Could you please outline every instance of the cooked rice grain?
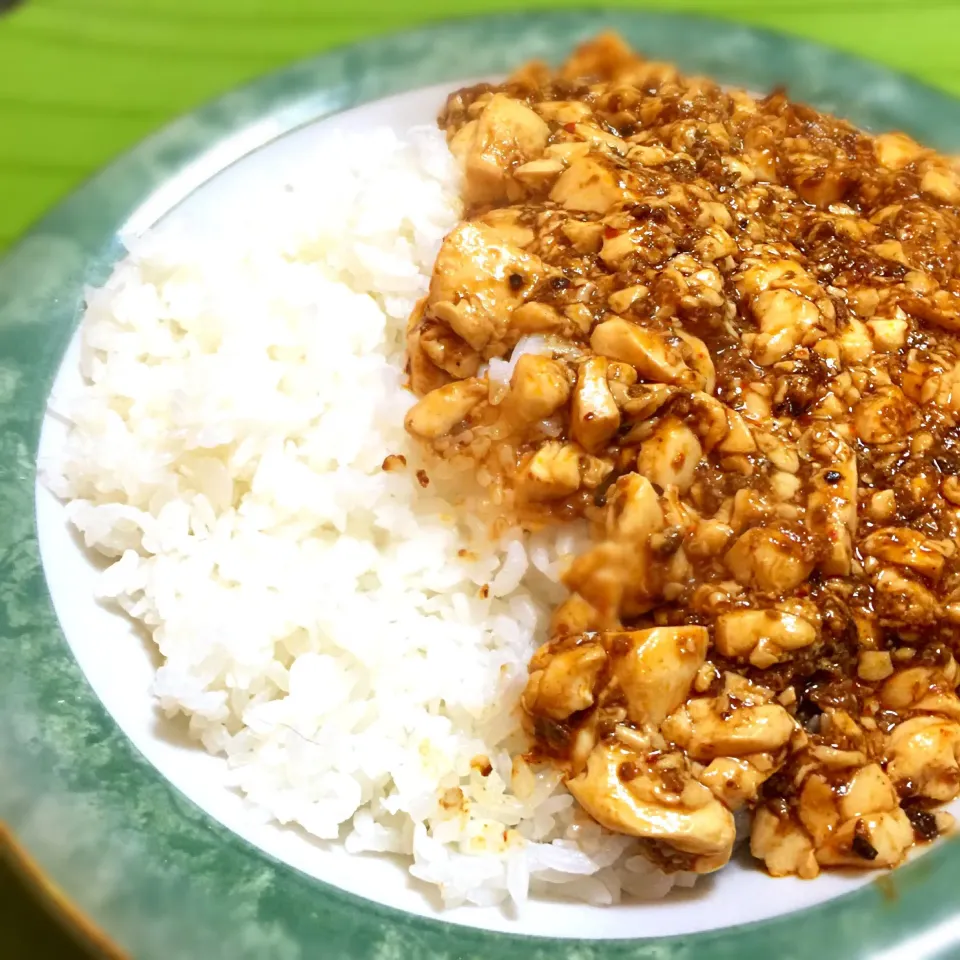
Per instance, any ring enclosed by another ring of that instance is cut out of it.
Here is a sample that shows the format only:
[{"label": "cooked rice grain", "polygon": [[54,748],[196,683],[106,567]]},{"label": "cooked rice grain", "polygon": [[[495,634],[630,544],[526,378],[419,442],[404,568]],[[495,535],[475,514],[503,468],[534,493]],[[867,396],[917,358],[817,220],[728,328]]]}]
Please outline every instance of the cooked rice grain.
[{"label": "cooked rice grain", "polygon": [[[446,904],[524,901],[530,889],[610,904],[622,896],[663,896],[674,882],[637,856],[633,843],[584,820],[553,772],[511,766],[520,742],[515,708],[530,657],[558,593],[557,573],[574,546],[575,531],[490,545],[479,522],[450,506],[454,488],[435,466],[421,464],[401,425],[412,396],[403,387],[403,340],[408,314],[425,289],[440,240],[458,219],[458,178],[440,132],[422,128],[403,141],[383,129],[344,141],[315,159],[308,178],[255,199],[210,242],[161,232],[135,243],[103,288],[89,291],[81,333],[83,390],[50,403],[72,425],[65,449],[44,474],[90,547],[115,560],[101,581],[101,593],[148,627],[164,659],[153,688],[164,711],[188,716],[190,731],[210,752],[226,755],[229,781],[281,823],[297,823],[320,838],[342,838],[349,851],[384,851],[412,856],[411,874],[439,886]],[[406,469],[384,471],[384,457],[402,452]],[[423,466],[433,481],[423,489],[415,474]]]}]

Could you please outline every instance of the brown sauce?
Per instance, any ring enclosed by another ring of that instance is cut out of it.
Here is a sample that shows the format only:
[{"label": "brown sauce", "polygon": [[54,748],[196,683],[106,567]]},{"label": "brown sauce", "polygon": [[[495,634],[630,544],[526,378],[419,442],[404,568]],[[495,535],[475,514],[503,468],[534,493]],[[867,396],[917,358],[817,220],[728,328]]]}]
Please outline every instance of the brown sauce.
[{"label": "brown sauce", "polygon": [[[595,541],[564,575],[570,593],[536,657],[523,701],[537,758],[558,764],[585,810],[608,828],[635,835],[655,862],[706,873],[725,864],[733,842],[732,811],[744,805],[753,812],[752,852],[776,875],[814,876],[822,867],[883,867],[898,864],[913,843],[932,839],[950,825],[934,808],[960,793],[960,670],[955,659],[960,621],[960,341],[960,174],[949,160],[897,133],[873,137],[776,92],[760,100],[638,57],[611,35],[581,47],[558,71],[530,63],[499,86],[484,84],[452,93],[440,121],[464,170],[465,220],[444,240],[429,293],[411,320],[408,340],[411,387],[421,397],[406,426],[434,455],[473,468],[504,522],[534,527],[585,518]],[[505,359],[524,351],[507,381],[494,375]]]}]

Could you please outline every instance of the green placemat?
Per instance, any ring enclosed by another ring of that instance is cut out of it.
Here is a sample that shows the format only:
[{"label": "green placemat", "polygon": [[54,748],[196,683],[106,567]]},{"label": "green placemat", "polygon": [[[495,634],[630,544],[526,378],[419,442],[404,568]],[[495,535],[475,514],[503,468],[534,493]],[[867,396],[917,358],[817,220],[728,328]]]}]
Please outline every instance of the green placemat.
[{"label": "green placemat", "polygon": [[[84,177],[168,119],[233,86],[297,58],[377,32],[388,31],[431,18],[481,13],[504,9],[589,6],[581,0],[341,0],[28,0],[0,19],[0,250]],[[873,58],[960,93],[960,68],[955,51],[960,29],[960,4],[953,0],[649,0],[647,7],[703,12],[791,31]]]},{"label": "green placemat", "polygon": [[[617,5],[586,3],[582,0],[479,0],[275,0],[29,0],[0,16],[0,250],[7,246],[49,207],[111,158],[175,116],[236,85],[291,61],[374,33],[394,30],[436,17],[463,16],[504,10]],[[954,51],[960,31],[960,2],[953,0],[651,0],[620,5],[707,13],[792,32],[880,61],[960,94],[960,64]],[[42,958],[78,960],[85,955],[46,918],[17,879],[0,861],[0,956],[14,960]]]}]

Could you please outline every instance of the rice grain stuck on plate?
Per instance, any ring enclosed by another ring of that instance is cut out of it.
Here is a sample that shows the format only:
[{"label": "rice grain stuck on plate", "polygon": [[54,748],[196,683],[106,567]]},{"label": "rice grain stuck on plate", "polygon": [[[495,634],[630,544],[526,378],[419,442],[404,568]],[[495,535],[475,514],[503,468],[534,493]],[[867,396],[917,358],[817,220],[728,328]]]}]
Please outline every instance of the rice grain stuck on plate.
[{"label": "rice grain stuck on plate", "polygon": [[576,811],[556,772],[531,769],[513,758],[523,746],[515,707],[549,611],[562,594],[555,577],[577,539],[574,529],[490,544],[483,522],[452,506],[459,493],[452,479],[424,466],[402,425],[413,398],[404,385],[404,336],[410,311],[426,289],[440,241],[459,219],[459,178],[440,130],[423,128],[402,141],[385,129],[349,138],[317,160],[309,179],[256,200],[211,242],[161,234],[137,240],[103,288],[89,291],[81,332],[83,390],[51,400],[51,411],[71,423],[68,442],[56,462],[41,467],[88,546],[114,561],[102,576],[101,594],[148,627],[164,659],[153,688],[164,712],[189,716],[190,731],[210,752],[225,755],[228,780],[281,823],[296,823],[318,837],[343,840],[349,852],[378,851],[408,855],[412,874],[439,887],[445,904],[523,902],[531,889],[607,904],[627,894],[652,898],[691,878],[665,875],[636,853],[634,839],[607,833]]}]

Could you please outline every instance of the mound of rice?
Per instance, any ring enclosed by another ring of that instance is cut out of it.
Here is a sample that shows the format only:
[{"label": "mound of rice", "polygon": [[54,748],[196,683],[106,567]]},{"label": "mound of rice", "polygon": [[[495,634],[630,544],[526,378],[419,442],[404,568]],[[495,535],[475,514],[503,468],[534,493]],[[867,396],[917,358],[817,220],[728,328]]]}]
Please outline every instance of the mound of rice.
[{"label": "mound of rice", "polygon": [[[483,524],[457,505],[456,480],[420,462],[401,425],[413,397],[401,385],[406,318],[427,284],[439,243],[458,218],[458,177],[439,131],[420,128],[403,141],[384,129],[348,139],[316,160],[312,177],[254,198],[214,242],[161,234],[137,241],[103,288],[89,291],[81,333],[83,390],[51,400],[51,409],[72,424],[66,448],[44,475],[89,546],[114,560],[102,577],[101,593],[148,627],[165,662],[156,674],[155,695],[166,713],[187,715],[191,733],[212,753],[224,755],[227,780],[280,823],[296,823],[318,837],[343,840],[348,850],[406,854],[412,875],[440,887],[445,904],[523,902],[532,890],[610,904],[625,894],[653,898],[692,878],[664,875],[639,856],[629,839],[607,833],[581,815],[554,773],[512,760],[522,746],[516,709],[530,656],[558,597],[557,572],[574,546],[575,530],[490,543]],[[388,454],[405,455],[405,469],[383,470]]]}]

